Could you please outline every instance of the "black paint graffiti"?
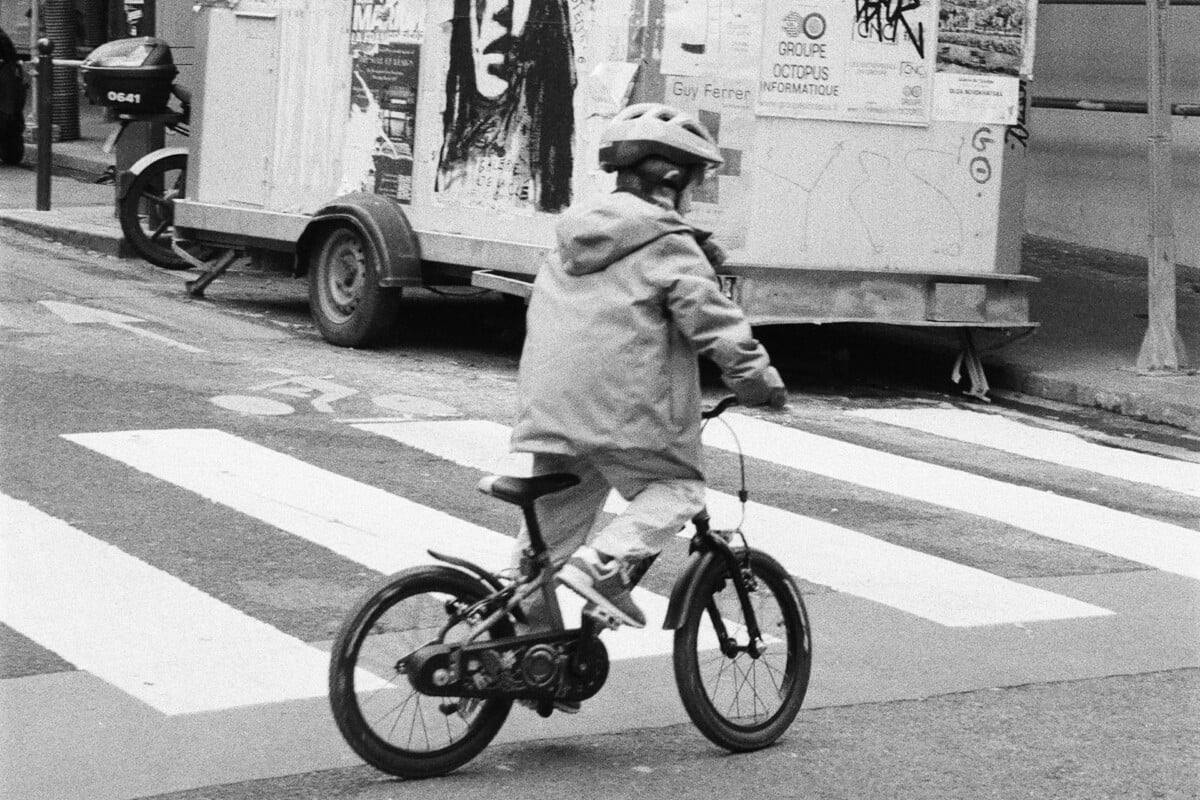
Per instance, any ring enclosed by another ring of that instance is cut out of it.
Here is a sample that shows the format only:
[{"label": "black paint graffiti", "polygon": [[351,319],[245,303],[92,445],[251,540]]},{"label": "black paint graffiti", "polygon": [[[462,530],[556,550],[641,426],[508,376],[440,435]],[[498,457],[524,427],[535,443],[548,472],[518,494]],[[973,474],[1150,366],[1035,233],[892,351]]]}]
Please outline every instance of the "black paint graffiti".
[{"label": "black paint graffiti", "polygon": [[921,0],[855,0],[855,21],[857,33],[862,38],[875,39],[881,42],[896,43],[898,36],[902,30],[916,50],[919,57],[924,58],[925,50],[924,22],[917,22],[915,30],[910,19],[905,15],[921,7]]},{"label": "black paint graffiti", "polygon": [[1018,107],[1018,115],[1016,123],[1007,127],[1005,135],[1005,143],[1019,146],[1023,149],[1027,147],[1030,134],[1027,123],[1027,82],[1023,80],[1019,84]]},{"label": "black paint graffiti", "polygon": [[[436,192],[453,192],[457,186],[478,192],[478,181],[488,182],[488,187],[503,186],[503,203],[528,204],[541,211],[559,212],[571,202],[573,164],[575,56],[568,0],[524,0],[525,17],[515,13],[520,0],[455,0],[443,122],[443,139],[435,185]],[[488,163],[491,174],[471,173],[473,164]]]}]

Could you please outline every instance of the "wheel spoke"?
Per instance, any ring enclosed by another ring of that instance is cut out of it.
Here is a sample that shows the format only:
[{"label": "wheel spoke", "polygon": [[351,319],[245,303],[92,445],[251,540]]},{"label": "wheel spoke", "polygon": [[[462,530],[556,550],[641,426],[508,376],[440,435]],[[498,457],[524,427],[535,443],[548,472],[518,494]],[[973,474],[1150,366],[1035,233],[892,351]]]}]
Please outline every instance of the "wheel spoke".
[{"label": "wheel spoke", "polygon": [[164,220],[150,233],[149,237],[152,241],[156,240],[165,232],[172,227],[170,220]]}]

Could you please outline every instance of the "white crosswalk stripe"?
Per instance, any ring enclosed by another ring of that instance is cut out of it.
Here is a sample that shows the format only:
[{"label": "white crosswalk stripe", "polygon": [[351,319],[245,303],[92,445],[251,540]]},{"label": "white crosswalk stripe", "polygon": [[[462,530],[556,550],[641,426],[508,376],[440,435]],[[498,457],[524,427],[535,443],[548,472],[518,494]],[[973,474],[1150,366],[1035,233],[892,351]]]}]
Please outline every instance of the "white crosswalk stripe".
[{"label": "white crosswalk stripe", "polygon": [[[502,569],[510,563],[514,539],[407,499],[314,466],[216,429],[174,429],[66,435],[67,439],[323,547],[384,574],[431,561],[428,548],[466,557],[490,569]],[[673,644],[669,633],[651,626],[641,630],[621,628],[609,638],[614,659],[669,653]],[[634,597],[649,619],[663,619],[667,599],[638,588]],[[577,619],[584,603],[567,589],[558,593],[565,617]]]},{"label": "white crosswalk stripe", "polygon": [[[999,521],[1053,539],[1097,550],[1160,569],[1200,579],[1200,536],[1196,531],[1045,491],[1017,485],[785,427],[740,414],[726,414],[747,454],[762,460]],[[730,435],[710,426],[705,435],[705,444],[729,450],[736,447]]]},{"label": "white crosswalk stripe", "polygon": [[939,408],[911,408],[907,409],[860,409],[847,412],[849,416],[868,419],[1007,452],[1038,460],[1200,497],[1200,464],[1115,448],[1087,441],[1073,434],[1026,425],[1004,416],[961,409]]},{"label": "white crosswalk stripe", "polygon": [[[812,581],[897,608],[947,626],[970,626],[1107,615],[1106,609],[1003,578],[990,573],[882,541],[845,528],[753,502],[748,507],[748,533],[754,545],[771,553],[791,572]],[[462,465],[488,471],[504,461],[510,429],[496,423],[475,420],[360,424],[356,427],[429,452]],[[715,520],[739,518],[740,512],[735,496],[709,490],[707,501]],[[610,500],[606,510],[619,511],[622,505],[618,498]]]},{"label": "white crosswalk stripe", "polygon": [[[321,696],[325,691],[326,654],[21,501],[0,494],[0,534],[7,576],[0,594],[0,620],[69,661],[165,714],[182,714]],[[510,563],[512,537],[215,429],[173,429],[69,434],[70,441],[384,574],[429,561],[428,548],[465,556],[495,570]],[[1200,577],[1195,532],[1095,505],[833,440],[742,415],[729,414],[748,456],[994,519],[1052,538],[1093,548],[1192,577]],[[751,502],[746,524],[752,543],[772,553],[794,574],[947,626],[972,626],[1105,616],[1106,609],[779,508]],[[861,416],[1057,464],[1187,493],[1191,465],[1174,472],[1166,459],[1098,459],[1093,445],[1030,433],[1013,421],[984,425],[972,436],[960,416],[878,411]],[[361,422],[353,426],[481,472],[500,471],[507,461],[509,427],[482,420]],[[612,659],[670,653],[671,636],[653,625],[665,612],[666,598],[640,588],[636,598],[652,622],[644,632],[624,629],[606,637]],[[735,497],[710,490],[708,504],[717,522],[741,518]],[[566,590],[559,593],[568,619],[578,616],[582,601]],[[710,431],[705,444],[730,450],[730,442]],[[618,513],[624,504],[614,493],[605,509]]]},{"label": "white crosswalk stripe", "polygon": [[89,672],[165,714],[179,714],[321,696],[325,691],[326,654],[233,608],[175,578],[20,501],[0,493],[0,541],[5,578],[0,585],[0,620],[80,668]]}]

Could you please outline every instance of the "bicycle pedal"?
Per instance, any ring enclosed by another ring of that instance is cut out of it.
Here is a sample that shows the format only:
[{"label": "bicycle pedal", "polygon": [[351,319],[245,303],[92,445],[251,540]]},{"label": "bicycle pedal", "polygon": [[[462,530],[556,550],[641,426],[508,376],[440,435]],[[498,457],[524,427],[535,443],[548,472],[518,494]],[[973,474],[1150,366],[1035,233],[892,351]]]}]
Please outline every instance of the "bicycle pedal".
[{"label": "bicycle pedal", "polygon": [[618,628],[623,624],[620,620],[610,613],[593,603],[588,603],[583,609],[583,614],[603,626],[614,630]]}]

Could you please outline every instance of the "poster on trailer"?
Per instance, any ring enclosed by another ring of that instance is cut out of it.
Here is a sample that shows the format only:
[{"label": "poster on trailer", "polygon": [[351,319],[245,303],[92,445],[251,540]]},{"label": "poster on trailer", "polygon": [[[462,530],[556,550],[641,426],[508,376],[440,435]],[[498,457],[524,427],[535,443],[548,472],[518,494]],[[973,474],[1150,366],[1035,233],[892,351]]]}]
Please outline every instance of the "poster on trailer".
[{"label": "poster on trailer", "polygon": [[934,115],[938,119],[1000,124],[1015,124],[1020,110],[1019,93],[1020,78],[1031,78],[1037,0],[941,0],[934,94]]},{"label": "poster on trailer", "polygon": [[411,203],[412,197],[413,152],[421,38],[425,9],[425,0],[353,0],[351,27],[351,98],[343,157],[341,192],[363,191],[395,197],[402,203]]},{"label": "poster on trailer", "polygon": [[434,190],[435,202],[527,215],[562,212],[572,201],[577,104],[577,70],[589,69],[586,41],[592,20],[591,3],[568,0],[452,0],[445,100]]},{"label": "poster on trailer", "polygon": [[734,248],[744,245],[751,188],[746,166],[753,160],[754,96],[762,23],[760,0],[664,0],[661,50],[662,101],[695,116],[716,139],[725,163],[695,191],[689,219],[699,227],[715,231],[724,246]]},{"label": "poster on trailer", "polygon": [[769,116],[909,125],[928,125],[932,115],[931,88],[936,48],[937,24],[935,4],[913,0],[766,0],[764,5],[762,47],[759,63],[757,114]]}]

